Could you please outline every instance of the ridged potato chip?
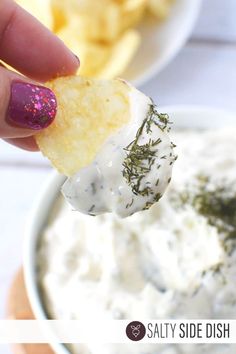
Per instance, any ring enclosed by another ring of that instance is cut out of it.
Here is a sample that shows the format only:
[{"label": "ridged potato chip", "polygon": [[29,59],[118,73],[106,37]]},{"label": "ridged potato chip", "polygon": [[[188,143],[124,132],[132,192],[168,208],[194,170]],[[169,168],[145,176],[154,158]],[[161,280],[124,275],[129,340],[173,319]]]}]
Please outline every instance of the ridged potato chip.
[{"label": "ridged potato chip", "polygon": [[110,51],[110,47],[103,43],[93,42],[89,42],[79,38],[76,27],[72,24],[69,26],[67,26],[61,29],[57,34],[60,39],[80,58],[80,66],[79,71],[80,75],[91,77],[95,76],[100,71],[103,66],[109,59]]},{"label": "ridged potato chip", "polygon": [[94,77],[98,78],[109,79],[116,77],[122,74],[132,59],[139,46],[141,40],[140,36],[138,32],[134,30],[127,30],[120,38],[120,39],[116,41],[114,45],[111,46],[109,58],[104,64],[99,71]]},{"label": "ridged potato chip", "polygon": [[64,28],[57,34],[75,54],[79,55],[80,63],[79,74],[83,76],[106,79],[110,79],[120,76],[132,59],[141,41],[139,33],[134,30],[128,30],[116,41],[114,43],[108,44],[97,42],[91,42],[85,41],[76,36],[76,30],[73,24]]},{"label": "ridged potato chip", "polygon": [[119,22],[119,6],[111,0],[98,0],[100,1],[86,0],[81,1],[73,0],[52,0],[52,7],[55,20],[55,25],[54,30],[56,32],[67,26],[71,26],[72,23],[76,24],[77,30],[75,31],[79,34],[80,39],[93,40],[101,40],[105,39],[114,40],[118,34]]},{"label": "ridged potato chip", "polygon": [[36,135],[36,141],[41,151],[52,163],[58,171],[67,176],[71,176],[82,168],[92,162],[99,149],[108,137],[130,121],[130,112],[129,95],[130,87],[123,81],[117,79],[108,81],[102,80],[93,80],[77,76],[71,77],[59,78],[50,82],[47,86],[51,88],[56,95],[58,103],[58,111],[54,122],[46,129]]},{"label": "ridged potato chip", "polygon": [[16,0],[18,3],[43,23],[64,41],[64,42],[80,59],[81,64],[79,74],[88,77],[109,79],[120,76],[125,70],[130,63],[136,52],[141,41],[141,36],[138,31],[133,28],[141,22],[147,10],[159,20],[165,19],[169,13],[172,4],[174,0],[70,0]]},{"label": "ridged potato chip", "polygon": [[53,27],[54,32],[58,32],[59,31],[64,27],[70,25],[70,24],[78,15],[76,10],[77,2],[79,2],[79,0],[51,0],[51,4],[52,12],[54,20],[54,29]]},{"label": "ridged potato chip", "polygon": [[173,0],[148,0],[147,7],[150,13],[160,20],[162,20],[166,19],[169,14]]},{"label": "ridged potato chip", "polygon": [[27,11],[34,16],[47,27],[51,30],[53,29],[53,18],[51,6],[51,0],[16,0],[17,3]]},{"label": "ridged potato chip", "polygon": [[129,28],[134,27],[141,21],[144,15],[146,6],[147,4],[147,0],[124,0],[122,6],[122,29],[123,31]]},{"label": "ridged potato chip", "polygon": [[91,0],[85,0],[81,1],[73,0],[68,1],[66,0],[52,0],[52,4],[55,21],[55,26],[54,30],[57,32],[64,27],[71,26],[72,23],[80,40],[107,42],[113,42],[126,30],[131,27],[133,27],[141,20],[144,13],[147,0],[126,0],[122,1],[108,0],[101,0],[97,1]]}]

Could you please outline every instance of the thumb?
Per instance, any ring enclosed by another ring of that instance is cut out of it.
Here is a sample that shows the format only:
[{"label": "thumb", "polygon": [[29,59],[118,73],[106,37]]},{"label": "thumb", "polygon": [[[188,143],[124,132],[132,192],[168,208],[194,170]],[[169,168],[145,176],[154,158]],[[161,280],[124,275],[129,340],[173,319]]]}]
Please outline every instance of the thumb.
[{"label": "thumb", "polygon": [[57,109],[57,104],[55,95],[51,90],[41,85],[36,84],[22,76],[16,74],[4,68],[0,68],[0,138],[17,138],[28,137],[45,128],[51,124],[55,117]]}]

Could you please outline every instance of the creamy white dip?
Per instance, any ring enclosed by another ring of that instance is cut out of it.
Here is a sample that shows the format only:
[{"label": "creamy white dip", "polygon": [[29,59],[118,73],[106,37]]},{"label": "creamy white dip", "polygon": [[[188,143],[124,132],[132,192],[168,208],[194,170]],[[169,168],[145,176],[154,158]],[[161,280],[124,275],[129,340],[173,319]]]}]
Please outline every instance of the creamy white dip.
[{"label": "creamy white dip", "polygon": [[146,96],[137,90],[131,87],[129,94],[131,119],[129,123],[106,141],[93,162],[88,166],[82,169],[76,174],[67,180],[62,188],[62,192],[67,201],[77,210],[86,214],[97,215],[107,212],[113,212],[122,217],[126,217],[138,211],[148,208],[162,197],[171,178],[172,168],[175,158],[173,147],[168,135],[167,116],[158,114],[150,98]]},{"label": "creamy white dip", "polygon": [[[189,132],[176,133],[174,137],[179,157],[176,162],[170,187],[164,197],[147,211],[137,213],[123,220],[112,214],[105,214],[93,218],[70,210],[69,206],[62,202],[60,210],[42,235],[38,251],[38,279],[43,293],[45,306],[52,318],[65,319],[112,318],[119,319],[132,318],[136,319],[201,318],[236,318],[236,292],[235,288],[236,270],[236,238],[226,241],[227,233],[233,230],[224,231],[227,225],[222,224],[222,218],[209,218],[208,211],[214,210],[214,204],[205,214],[192,199],[196,196],[206,204],[214,197],[220,196],[219,200],[236,196],[236,128],[212,132]],[[70,346],[72,352],[77,354],[164,354],[235,353],[235,345],[161,345],[155,344],[105,345],[99,346],[91,342],[85,346],[75,345]],[[206,192],[201,199],[202,183]],[[219,192],[219,186],[224,189]]]}]

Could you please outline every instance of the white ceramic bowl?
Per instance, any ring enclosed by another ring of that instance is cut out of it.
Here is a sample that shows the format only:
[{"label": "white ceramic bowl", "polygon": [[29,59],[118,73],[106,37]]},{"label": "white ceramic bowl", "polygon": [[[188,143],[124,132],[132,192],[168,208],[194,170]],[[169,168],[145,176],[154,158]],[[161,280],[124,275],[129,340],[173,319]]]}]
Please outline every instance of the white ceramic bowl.
[{"label": "white ceramic bowl", "polygon": [[183,46],[190,35],[197,19],[201,5],[202,0],[175,0],[170,15],[166,20],[159,24],[155,21],[146,20],[139,28],[142,40],[141,45],[135,57],[127,69],[121,76],[131,82],[136,86],[140,86],[159,72],[170,62]]},{"label": "white ceramic bowl", "polygon": [[[55,200],[58,197],[60,188],[66,177],[53,173],[36,200],[28,219],[25,232],[24,256],[23,258],[24,272],[27,292],[32,309],[36,318],[39,319],[45,319],[47,318],[42,305],[39,291],[38,290],[36,280],[36,248],[39,236],[42,230],[47,223],[47,220]],[[167,112],[170,116],[176,128],[183,128],[200,129],[198,128],[209,129],[229,125],[236,125],[236,115],[232,113],[204,107],[192,106],[176,106],[174,107],[169,106],[165,107],[161,107],[159,112]],[[57,354],[68,354],[68,350],[61,344],[53,344],[53,339],[51,345],[52,345]]]}]

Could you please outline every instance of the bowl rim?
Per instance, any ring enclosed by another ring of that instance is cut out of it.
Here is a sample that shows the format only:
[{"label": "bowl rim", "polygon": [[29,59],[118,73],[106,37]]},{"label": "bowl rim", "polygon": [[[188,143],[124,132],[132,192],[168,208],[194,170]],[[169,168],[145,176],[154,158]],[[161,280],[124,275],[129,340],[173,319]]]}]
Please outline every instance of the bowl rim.
[{"label": "bowl rim", "polygon": [[[163,69],[169,65],[171,61],[175,58],[180,51],[183,46],[185,45],[193,30],[199,16],[202,6],[203,0],[190,0],[191,12],[191,16],[188,15],[186,19],[185,27],[181,34],[175,40],[171,45],[167,53],[161,60],[157,61],[144,70],[143,72],[133,79],[129,79],[132,84],[137,87],[140,87],[145,84],[151,79],[160,73]],[[164,22],[168,27],[168,17]],[[177,0],[172,6],[178,6]],[[126,75],[126,70],[123,74]],[[128,72],[128,67],[127,70]]]},{"label": "bowl rim", "polygon": [[[48,318],[40,294],[37,281],[36,259],[36,253],[38,241],[42,230],[47,222],[50,215],[50,209],[54,204],[58,196],[58,193],[60,188],[66,179],[66,177],[57,173],[56,171],[52,171],[48,178],[46,180],[34,201],[33,206],[28,215],[24,230],[23,255],[23,271],[26,290],[29,302],[36,320],[47,320]],[[71,354],[64,345],[57,342],[55,335],[49,327],[43,329],[47,331],[47,337],[51,339],[49,344],[56,354]],[[35,232],[35,225],[39,222],[40,224]],[[39,221],[38,219],[38,215],[43,211],[43,215],[42,213]]]},{"label": "bowl rim", "polygon": [[[35,318],[41,320],[46,320],[47,316],[43,306],[37,283],[36,268],[36,248],[39,236],[41,231],[47,222],[50,211],[55,201],[58,196],[58,192],[66,177],[53,171],[42,187],[34,203],[27,219],[24,232],[23,255],[23,269],[26,289],[29,301]],[[206,106],[184,105],[176,105],[174,106],[166,106],[160,107],[160,111],[166,112],[183,118],[181,123],[181,119],[177,122],[176,127],[184,128],[186,118],[192,115],[198,116],[202,115],[202,117],[208,115],[215,124],[215,120],[223,126],[225,125],[225,121],[230,123],[236,125],[236,114],[227,110]],[[62,344],[57,343],[54,336],[52,332],[50,345],[57,354],[69,354],[68,349]],[[205,119],[202,124],[200,120],[193,124],[191,123],[193,129],[199,128],[210,129],[209,124]],[[187,128],[191,128],[190,124]]]}]

